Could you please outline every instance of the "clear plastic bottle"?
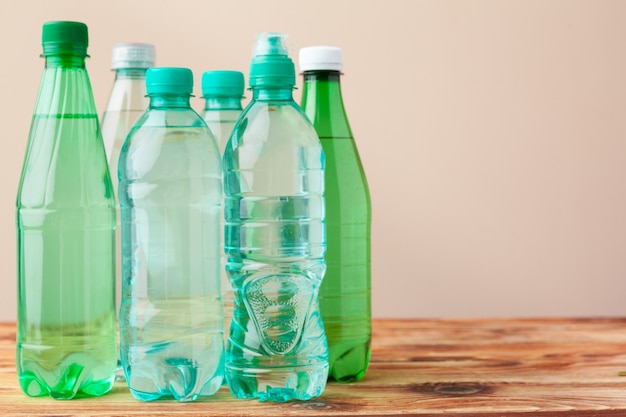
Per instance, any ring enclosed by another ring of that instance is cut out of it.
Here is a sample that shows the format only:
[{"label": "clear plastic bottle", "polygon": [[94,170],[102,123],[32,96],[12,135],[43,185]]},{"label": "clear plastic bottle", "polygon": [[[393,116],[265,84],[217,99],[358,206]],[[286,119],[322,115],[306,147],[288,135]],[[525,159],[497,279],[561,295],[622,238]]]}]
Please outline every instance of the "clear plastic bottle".
[{"label": "clear plastic bottle", "polygon": [[17,350],[17,372],[22,390],[29,396],[49,395],[58,399],[70,399],[78,394],[100,396],[112,388],[116,363],[115,310],[115,201],[90,83],[85,64],[88,41],[87,26],[81,22],[47,22],[43,27],[43,55],[46,61],[33,118],[17,199],[18,301]]},{"label": "clear plastic bottle", "polygon": [[115,78],[105,112],[102,117],[102,133],[110,169],[113,184],[117,196],[117,166],[121,148],[128,133],[136,121],[145,111],[148,106],[149,101],[146,95],[146,83],[145,79],[147,69],[154,66],[155,60],[155,48],[152,44],[136,43],[121,43],[114,45],[112,55],[112,68],[115,72]]},{"label": "clear plastic bottle", "polygon": [[238,71],[224,70],[205,71],[202,76],[202,87],[203,97],[205,101],[205,107],[202,115],[217,141],[221,154],[223,153],[234,126],[242,111],[242,101],[244,89],[244,77],[242,73]]},{"label": "clear plastic bottle", "polygon": [[[117,200],[118,188],[117,170],[120,151],[124,141],[129,131],[141,114],[145,112],[149,102],[146,93],[146,84],[145,79],[147,69],[155,65],[155,49],[153,45],[141,43],[121,43],[114,45],[112,53],[112,68],[115,72],[115,78],[106,109],[102,117],[101,127],[115,195]],[[119,202],[118,200],[116,205],[117,213],[116,244],[117,251],[116,262],[116,311],[119,311],[121,299],[121,235]],[[123,371],[118,367],[117,380],[123,380]]]},{"label": "clear plastic bottle", "polygon": [[[202,76],[202,89],[205,105],[203,117],[216,139],[222,156],[235,123],[242,112],[242,102],[244,87],[244,77],[241,72],[225,70],[205,71]],[[226,257],[222,247],[221,254],[220,267],[222,298],[225,319],[224,323],[225,329],[229,329],[234,307],[233,301],[234,299],[233,290],[225,270]],[[224,230],[223,208],[220,217],[220,230]]]},{"label": "clear plastic bottle", "polygon": [[317,298],[325,268],[324,189],[324,154],[315,130],[291,96],[295,82],[295,70],[284,43],[285,34],[267,33],[259,36],[250,70],[251,101],[238,120],[224,153],[225,211],[225,249],[227,256],[227,269],[235,294],[235,309],[227,347],[226,372],[229,388],[235,397],[275,401],[306,400],[320,395],[325,387],[328,371],[328,349]]},{"label": "clear plastic bottle", "polygon": [[371,336],[371,210],[369,190],[367,182],[344,107],[341,91],[340,79],[343,62],[343,51],[338,47],[316,46],[301,49],[299,59],[304,78],[302,98],[302,108],[312,122],[320,138],[326,156],[325,185],[327,240],[326,262],[327,266],[326,276],[321,286],[319,300],[329,346],[329,378],[347,383],[363,378],[369,364]]},{"label": "clear plastic bottle", "polygon": [[146,401],[170,397],[182,402],[214,394],[223,382],[223,316],[220,295],[219,264],[220,239],[219,218],[222,193],[219,149],[205,121],[189,106],[194,77],[188,68],[149,68],[146,79],[147,91],[150,98],[150,106],[133,127],[121,151],[119,165],[119,193],[122,217],[123,288],[120,313],[121,359],[129,388],[135,398]]}]

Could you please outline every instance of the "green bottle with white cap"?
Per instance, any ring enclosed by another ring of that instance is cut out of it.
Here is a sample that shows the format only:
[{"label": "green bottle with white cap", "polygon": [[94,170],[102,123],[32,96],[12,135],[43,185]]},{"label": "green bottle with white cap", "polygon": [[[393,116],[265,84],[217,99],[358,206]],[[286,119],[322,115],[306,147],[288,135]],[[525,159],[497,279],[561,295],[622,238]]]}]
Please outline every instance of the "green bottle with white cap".
[{"label": "green bottle with white cap", "polygon": [[98,396],[107,393],[113,385],[117,360],[115,330],[115,200],[89,78],[85,66],[88,42],[87,25],[77,22],[56,21],[44,24],[42,37],[45,66],[33,117],[17,199],[18,312],[16,365],[21,388],[29,396],[49,396],[59,399],[71,399],[77,395]]},{"label": "green bottle with white cap", "polygon": [[343,59],[343,49],[329,46],[313,46],[300,49],[299,65],[304,77],[302,107],[312,122],[319,136],[326,155],[326,169],[325,173],[326,195],[327,249],[326,255],[327,271],[320,290],[320,309],[329,344],[329,377],[337,381],[350,382],[361,379],[367,370],[370,356],[371,330],[371,205],[368,185],[344,106],[340,82]]}]

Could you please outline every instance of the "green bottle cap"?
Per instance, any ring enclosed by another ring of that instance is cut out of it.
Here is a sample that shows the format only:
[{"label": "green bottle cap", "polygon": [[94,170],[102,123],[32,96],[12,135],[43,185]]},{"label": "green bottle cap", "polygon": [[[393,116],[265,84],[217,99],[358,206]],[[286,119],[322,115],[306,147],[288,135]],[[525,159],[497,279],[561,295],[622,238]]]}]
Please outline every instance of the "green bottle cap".
[{"label": "green bottle cap", "polygon": [[87,56],[88,38],[88,30],[86,25],[80,22],[62,21],[47,22],[43,25],[42,38],[43,56],[54,55],[66,55]]},{"label": "green bottle cap", "polygon": [[240,71],[218,70],[204,72],[202,76],[202,92],[204,97],[242,97],[244,90],[244,76]]},{"label": "green bottle cap", "polygon": [[287,48],[285,44],[285,39],[287,35],[280,33],[272,32],[268,32],[257,35],[257,43],[255,49],[255,53],[250,66],[250,87],[293,87],[295,84],[295,69],[293,61],[289,58]]},{"label": "green bottle cap", "polygon": [[179,95],[186,94],[190,95],[193,90],[193,74],[191,70],[187,68],[175,67],[156,67],[147,69],[146,78],[146,87],[148,95],[161,94],[174,94]]}]

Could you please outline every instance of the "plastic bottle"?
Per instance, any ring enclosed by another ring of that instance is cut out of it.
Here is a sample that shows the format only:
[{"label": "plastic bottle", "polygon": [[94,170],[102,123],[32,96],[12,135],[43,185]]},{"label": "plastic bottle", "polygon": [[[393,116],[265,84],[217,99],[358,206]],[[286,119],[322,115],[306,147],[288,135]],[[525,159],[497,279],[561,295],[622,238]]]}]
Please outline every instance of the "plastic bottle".
[{"label": "plastic bottle", "polygon": [[367,182],[343,104],[340,81],[343,57],[340,47],[316,46],[300,49],[299,65],[304,77],[302,100],[302,107],[313,124],[320,138],[326,157],[325,184],[327,239],[327,250],[325,258],[327,263],[326,275],[320,290],[320,309],[324,323],[329,346],[329,377],[340,382],[352,382],[362,378],[369,364],[371,335],[371,287],[370,250],[371,213],[370,196]]},{"label": "plastic bottle", "polygon": [[110,168],[113,184],[117,193],[117,167],[120,151],[125,139],[131,128],[137,120],[145,111],[148,106],[149,101],[146,95],[146,84],[145,79],[147,69],[155,65],[155,49],[153,45],[141,43],[121,43],[114,45],[112,56],[112,68],[115,72],[115,78],[107,106],[102,118],[102,132]]},{"label": "plastic bottle", "polygon": [[217,141],[221,153],[223,153],[232,131],[235,124],[242,111],[242,101],[244,89],[244,77],[242,73],[237,71],[223,70],[205,71],[202,76],[202,90],[205,101],[205,108],[202,116],[211,130]]},{"label": "plastic bottle", "polygon": [[266,33],[259,36],[250,70],[251,101],[236,124],[223,157],[225,189],[225,249],[227,256],[227,269],[235,294],[235,309],[227,347],[226,372],[229,388],[235,397],[275,401],[306,400],[320,395],[325,387],[328,370],[328,348],[319,312],[317,295],[324,273],[325,232],[324,227],[324,154],[315,130],[291,96],[295,82],[295,70],[284,43],[285,34]]},{"label": "plastic bottle", "polygon": [[43,27],[43,55],[46,61],[33,118],[17,199],[18,301],[17,350],[17,372],[22,390],[29,396],[49,395],[58,399],[70,399],[78,394],[98,396],[106,393],[112,388],[116,363],[115,312],[115,201],[90,83],[85,64],[88,42],[87,26],[82,22],[46,22]]},{"label": "plastic bottle", "polygon": [[[112,68],[115,72],[115,78],[106,109],[102,117],[102,133],[113,184],[116,197],[118,188],[117,169],[120,151],[125,139],[131,128],[137,120],[145,111],[149,102],[146,95],[146,84],[145,79],[147,69],[154,66],[155,56],[155,49],[153,45],[140,43],[121,43],[114,45],[112,56]],[[119,201],[118,203],[118,224],[116,240],[117,247],[121,249],[120,239],[119,214]],[[116,272],[119,284],[121,275],[121,257],[118,257]]]},{"label": "plastic bottle", "polygon": [[[222,156],[235,123],[242,111],[242,106],[241,102],[244,90],[244,77],[242,73],[237,71],[217,70],[204,72],[202,76],[202,89],[205,105],[203,117],[216,139],[220,150]],[[233,303],[234,297],[231,285],[225,270],[226,258],[222,247],[220,262],[220,267],[222,298],[225,319],[224,323],[225,329],[229,329],[233,313]],[[223,208],[220,217],[220,230],[224,230]]]},{"label": "plastic bottle", "polygon": [[[118,193],[118,181],[117,177],[119,154],[124,141],[131,128],[140,115],[145,111],[148,105],[145,79],[147,69],[155,65],[155,49],[153,45],[141,43],[121,43],[114,45],[112,55],[112,68],[115,72],[115,78],[106,109],[102,117],[102,131],[111,177],[116,198]],[[119,206],[118,200],[116,206],[117,211],[116,246],[117,250],[116,263],[116,311],[119,311],[121,299],[121,234]],[[117,380],[123,380],[123,371],[118,366],[117,375]]]},{"label": "plastic bottle", "polygon": [[162,68],[148,69],[146,83],[151,104],[130,132],[120,154],[119,169],[119,192],[122,220],[123,287],[120,313],[121,359],[129,388],[135,398],[147,401],[171,396],[180,401],[189,401],[214,394],[223,382],[223,315],[220,297],[219,260],[220,243],[219,218],[222,192],[219,149],[205,122],[189,105],[193,86],[193,74],[188,68]]}]

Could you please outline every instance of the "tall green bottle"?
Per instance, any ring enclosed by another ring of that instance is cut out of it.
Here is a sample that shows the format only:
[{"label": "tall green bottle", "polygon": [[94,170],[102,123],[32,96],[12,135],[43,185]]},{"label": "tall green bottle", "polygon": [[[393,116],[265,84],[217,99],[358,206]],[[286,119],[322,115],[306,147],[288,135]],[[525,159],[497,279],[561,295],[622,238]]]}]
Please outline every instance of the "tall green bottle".
[{"label": "tall green bottle", "polygon": [[115,333],[115,202],[91,87],[85,65],[88,41],[87,26],[78,22],[49,22],[43,25],[43,51],[45,66],[33,117],[17,199],[18,297],[17,354],[16,359],[17,371],[22,390],[29,396],[49,395],[58,399],[70,399],[77,396],[106,394],[113,384],[117,359]]},{"label": "tall green bottle", "polygon": [[327,265],[326,277],[322,283],[319,297],[320,309],[329,345],[329,378],[342,382],[357,381],[363,377],[369,365],[371,334],[371,279],[370,256],[371,207],[368,185],[343,104],[340,81],[343,59],[342,50],[336,47],[316,46],[301,49],[299,59],[304,78],[302,98],[302,107],[314,126],[320,138],[326,157],[325,185],[326,209],[327,251],[325,257]]}]

